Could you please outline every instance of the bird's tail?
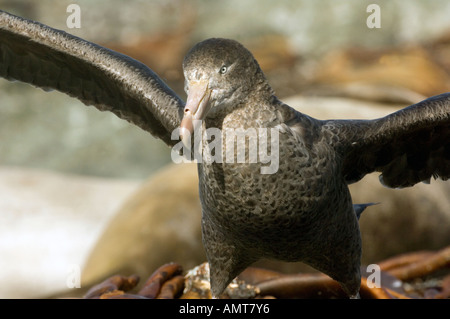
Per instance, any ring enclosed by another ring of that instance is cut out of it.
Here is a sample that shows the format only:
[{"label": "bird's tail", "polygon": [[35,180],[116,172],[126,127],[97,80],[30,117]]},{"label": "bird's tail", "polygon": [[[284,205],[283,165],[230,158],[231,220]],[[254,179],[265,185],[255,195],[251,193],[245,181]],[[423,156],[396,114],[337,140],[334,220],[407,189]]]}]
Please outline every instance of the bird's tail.
[{"label": "bird's tail", "polygon": [[364,204],[353,204],[353,207],[355,212],[358,219],[358,221],[363,211],[369,206],[375,205],[380,203],[366,203]]}]

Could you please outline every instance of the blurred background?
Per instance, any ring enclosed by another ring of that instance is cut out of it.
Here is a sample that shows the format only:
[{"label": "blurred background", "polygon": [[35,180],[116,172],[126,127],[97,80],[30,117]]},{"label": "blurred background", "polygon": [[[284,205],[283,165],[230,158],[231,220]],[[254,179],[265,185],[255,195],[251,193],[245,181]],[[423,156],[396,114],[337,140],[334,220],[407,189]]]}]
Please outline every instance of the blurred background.
[{"label": "blurred background", "polygon": [[[278,96],[306,109],[317,104],[311,111],[334,107],[338,117],[365,116],[357,111],[367,107],[386,107],[377,113],[367,112],[366,116],[382,115],[436,94],[450,91],[450,2],[446,0],[424,1],[297,0],[293,1],[241,0],[218,1],[196,0],[106,1],[44,0],[40,1],[0,0],[0,9],[59,29],[131,56],[145,63],[157,73],[184,99],[181,63],[185,53],[196,43],[208,37],[227,37],[240,41],[253,52]],[[98,239],[113,222],[118,211],[123,212],[126,202],[138,192],[140,202],[149,197],[139,192],[154,174],[163,172],[170,163],[170,149],[147,133],[108,113],[100,112],[58,92],[47,93],[22,83],[12,83],[0,78],[0,283],[0,297],[28,297],[43,296],[65,289],[70,264],[84,266]],[[416,245],[406,248],[414,249],[424,242],[433,249],[450,243],[445,231],[449,225],[448,183],[442,183],[434,194],[443,194],[437,198],[421,200],[429,212],[440,215],[431,220],[442,225],[442,231],[429,226],[428,231],[439,238],[426,238],[422,229]],[[69,29],[66,24],[68,4],[77,3],[81,9],[81,29]],[[371,14],[366,8],[373,3],[380,6],[381,28],[368,28],[366,21]],[[166,184],[152,187],[167,193],[171,191],[170,175],[165,175]],[[402,247],[371,258],[382,258],[406,249]],[[189,176],[191,183],[185,187],[196,187],[195,175]],[[438,199],[446,202],[433,205]],[[346,109],[350,104],[357,109]],[[168,203],[178,198],[165,199]],[[387,216],[382,222],[390,223]]]}]

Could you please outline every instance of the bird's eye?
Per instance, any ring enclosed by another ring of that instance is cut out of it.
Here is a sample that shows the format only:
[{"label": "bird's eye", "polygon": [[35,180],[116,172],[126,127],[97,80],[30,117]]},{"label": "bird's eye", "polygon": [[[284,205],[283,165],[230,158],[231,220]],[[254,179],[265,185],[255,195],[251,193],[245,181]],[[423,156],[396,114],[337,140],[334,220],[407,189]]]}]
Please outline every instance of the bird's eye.
[{"label": "bird's eye", "polygon": [[221,74],[225,74],[227,72],[228,68],[226,66],[222,66],[220,69],[219,73]]}]

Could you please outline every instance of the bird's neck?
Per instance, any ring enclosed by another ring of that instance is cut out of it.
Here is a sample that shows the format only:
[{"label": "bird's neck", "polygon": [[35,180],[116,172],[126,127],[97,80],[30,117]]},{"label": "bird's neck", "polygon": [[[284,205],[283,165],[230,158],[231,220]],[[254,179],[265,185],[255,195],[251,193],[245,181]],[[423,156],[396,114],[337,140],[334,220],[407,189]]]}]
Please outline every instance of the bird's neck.
[{"label": "bird's neck", "polygon": [[235,100],[238,102],[229,105],[216,107],[217,109],[213,117],[206,118],[205,123],[205,128],[239,128],[260,127],[264,123],[266,115],[273,114],[275,105],[274,101],[278,99],[275,97],[272,89],[267,82],[262,83],[253,90],[239,94],[240,98]]}]

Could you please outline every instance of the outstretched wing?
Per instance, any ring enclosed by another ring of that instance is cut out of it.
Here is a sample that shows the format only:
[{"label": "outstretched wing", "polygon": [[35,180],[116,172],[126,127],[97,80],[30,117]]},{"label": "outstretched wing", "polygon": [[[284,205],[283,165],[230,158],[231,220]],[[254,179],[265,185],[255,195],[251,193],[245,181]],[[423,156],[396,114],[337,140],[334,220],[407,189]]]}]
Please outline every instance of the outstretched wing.
[{"label": "outstretched wing", "polygon": [[173,145],[176,141],[171,141],[170,137],[173,130],[179,126],[183,114],[184,102],[151,70],[143,64],[129,57],[53,28],[0,11],[0,76],[10,80],[17,80],[28,83],[43,89],[55,89],[78,99],[87,105],[92,105],[103,111],[107,110],[149,132],[169,145]]},{"label": "outstretched wing", "polygon": [[445,93],[427,99],[379,119],[373,120],[334,120],[324,121],[323,127],[330,131],[337,150],[342,159],[342,172],[347,182],[352,183],[358,181],[365,175],[374,171],[381,172],[380,180],[386,187],[399,188],[411,186],[419,182],[429,182],[431,177],[447,180],[450,176],[450,93]]}]

